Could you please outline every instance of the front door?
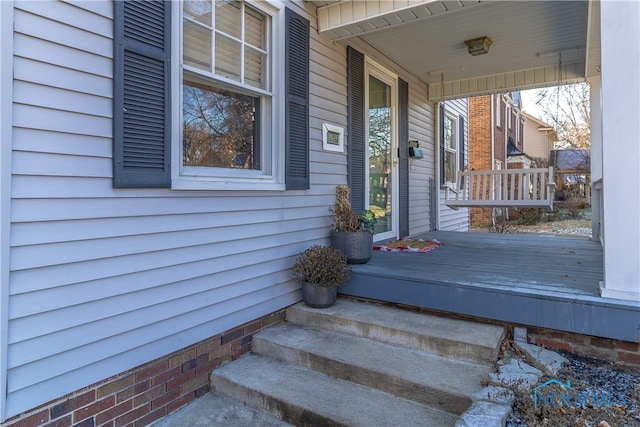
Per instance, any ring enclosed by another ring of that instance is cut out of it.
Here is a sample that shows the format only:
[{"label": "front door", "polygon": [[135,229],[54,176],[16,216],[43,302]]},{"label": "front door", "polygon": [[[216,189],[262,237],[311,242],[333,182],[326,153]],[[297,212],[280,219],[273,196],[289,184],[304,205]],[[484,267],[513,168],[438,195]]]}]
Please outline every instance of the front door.
[{"label": "front door", "polygon": [[375,240],[394,238],[398,235],[398,217],[397,213],[398,199],[398,158],[396,125],[397,83],[396,77],[376,66],[368,63],[367,68],[367,88],[366,92],[367,118],[366,128],[368,145],[367,168],[367,188],[365,193],[368,197],[366,207],[375,213],[377,220],[375,231]]}]

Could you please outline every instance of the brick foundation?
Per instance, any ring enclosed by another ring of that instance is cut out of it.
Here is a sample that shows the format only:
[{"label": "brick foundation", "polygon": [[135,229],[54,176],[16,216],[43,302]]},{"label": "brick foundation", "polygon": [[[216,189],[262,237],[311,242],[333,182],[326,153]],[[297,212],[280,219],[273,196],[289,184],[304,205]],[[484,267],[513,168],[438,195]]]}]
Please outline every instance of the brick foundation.
[{"label": "brick foundation", "polygon": [[640,344],[637,342],[629,342],[582,335],[573,333],[535,328],[528,328],[528,340],[530,343],[540,345],[551,350],[557,350],[562,349],[579,355],[597,358],[621,365],[640,367]]},{"label": "brick foundation", "polygon": [[1,427],[34,427],[43,426],[68,427],[72,426],[83,427],[105,426],[112,427],[135,427],[148,425],[209,391],[210,372],[222,364],[250,351],[253,334],[266,327],[285,320],[285,309],[277,312],[220,334],[190,346],[57,399],[25,413],[7,420]]}]

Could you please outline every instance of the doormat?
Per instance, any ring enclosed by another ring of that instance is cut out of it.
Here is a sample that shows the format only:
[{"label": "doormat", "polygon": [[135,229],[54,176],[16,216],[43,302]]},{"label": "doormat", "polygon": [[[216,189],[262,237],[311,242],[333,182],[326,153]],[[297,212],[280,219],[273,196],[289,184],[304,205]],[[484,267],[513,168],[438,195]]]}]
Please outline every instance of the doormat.
[{"label": "doormat", "polygon": [[428,240],[416,239],[408,239],[400,238],[400,239],[379,245],[375,245],[372,249],[389,252],[409,252],[426,253],[431,251],[438,247],[443,245],[443,243],[435,239]]}]

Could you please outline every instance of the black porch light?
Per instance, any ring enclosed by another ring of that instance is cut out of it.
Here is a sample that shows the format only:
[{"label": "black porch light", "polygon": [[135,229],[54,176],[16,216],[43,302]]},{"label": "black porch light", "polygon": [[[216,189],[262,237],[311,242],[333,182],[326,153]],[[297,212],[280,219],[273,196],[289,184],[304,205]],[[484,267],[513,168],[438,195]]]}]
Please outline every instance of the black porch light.
[{"label": "black porch light", "polygon": [[464,43],[467,45],[469,54],[475,56],[488,53],[490,45],[492,44],[492,40],[487,36],[484,36],[476,38],[470,40],[466,40]]}]

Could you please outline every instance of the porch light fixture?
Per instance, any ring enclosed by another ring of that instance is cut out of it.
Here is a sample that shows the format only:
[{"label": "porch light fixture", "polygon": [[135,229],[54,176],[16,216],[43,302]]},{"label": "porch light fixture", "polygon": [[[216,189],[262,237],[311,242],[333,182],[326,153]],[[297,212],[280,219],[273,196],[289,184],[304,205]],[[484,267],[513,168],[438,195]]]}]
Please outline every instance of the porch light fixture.
[{"label": "porch light fixture", "polygon": [[488,53],[490,45],[492,44],[492,40],[487,36],[483,36],[478,38],[467,40],[464,43],[467,45],[469,54],[475,56]]}]

